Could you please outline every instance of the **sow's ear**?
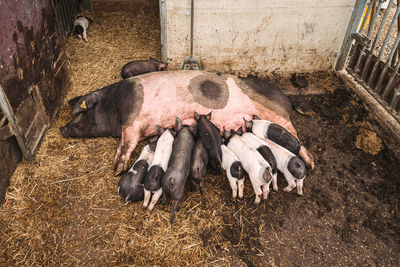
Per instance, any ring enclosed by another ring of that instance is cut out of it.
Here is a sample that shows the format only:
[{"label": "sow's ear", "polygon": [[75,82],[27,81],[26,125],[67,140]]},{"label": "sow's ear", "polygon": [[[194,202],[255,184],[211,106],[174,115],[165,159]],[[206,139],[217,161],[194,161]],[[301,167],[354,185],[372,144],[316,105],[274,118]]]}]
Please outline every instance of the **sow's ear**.
[{"label": "sow's ear", "polygon": [[78,96],[76,97],[75,97],[69,100],[68,103],[68,104],[72,106],[83,96]]},{"label": "sow's ear", "polygon": [[83,96],[77,100],[74,104],[73,110],[72,111],[72,115],[74,116],[80,113],[88,110],[94,107],[98,102],[98,100],[97,93],[90,93],[90,94]]}]

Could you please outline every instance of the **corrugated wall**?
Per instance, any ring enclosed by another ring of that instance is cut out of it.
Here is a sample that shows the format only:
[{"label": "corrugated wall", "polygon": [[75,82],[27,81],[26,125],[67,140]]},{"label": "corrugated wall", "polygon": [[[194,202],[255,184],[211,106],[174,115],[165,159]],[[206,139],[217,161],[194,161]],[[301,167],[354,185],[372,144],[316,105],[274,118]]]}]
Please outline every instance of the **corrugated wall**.
[{"label": "corrugated wall", "polygon": [[[336,59],[334,54],[339,50],[354,4],[356,0],[303,0],[299,1],[279,0],[264,1],[254,0],[238,0],[234,1],[226,0],[205,0],[195,1],[194,38],[194,55],[200,57],[203,69],[244,74],[256,74],[261,75],[273,72],[309,72],[332,69]],[[167,53],[170,69],[180,68],[184,57],[189,55],[190,37],[190,0],[166,0],[167,34]]]}]

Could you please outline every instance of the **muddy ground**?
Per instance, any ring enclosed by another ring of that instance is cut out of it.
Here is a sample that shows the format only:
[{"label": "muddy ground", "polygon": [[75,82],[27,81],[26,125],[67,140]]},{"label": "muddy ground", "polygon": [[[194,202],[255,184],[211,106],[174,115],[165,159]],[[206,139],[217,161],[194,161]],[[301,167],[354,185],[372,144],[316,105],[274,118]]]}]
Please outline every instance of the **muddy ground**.
[{"label": "muddy ground", "polygon": [[[293,88],[288,78],[272,77],[285,91],[295,105],[311,115],[292,114],[292,120],[302,142],[315,156],[317,170],[309,173],[305,181],[304,196],[281,191],[286,182],[281,174],[278,178],[279,192],[271,192],[269,199],[257,206],[253,205],[254,197],[249,179],[245,183],[245,198],[233,201],[226,177],[208,175],[205,197],[187,190],[173,226],[169,222],[170,205],[159,205],[151,212],[142,210],[141,203],[124,204],[117,193],[118,177],[113,176],[112,165],[118,140],[111,138],[81,139],[61,138],[58,128],[71,119],[70,110],[65,100],[57,119],[47,133],[34,161],[21,163],[12,177],[5,204],[0,209],[0,266],[23,265],[144,265],[167,266],[189,265],[238,266],[287,266],[308,265],[315,266],[338,265],[344,266],[367,265],[400,266],[400,217],[399,213],[400,183],[400,166],[398,157],[399,145],[390,141],[388,134],[379,126],[360,101],[340,80],[330,73],[307,74],[309,85],[305,88]],[[99,63],[88,56],[82,69],[70,55],[71,72],[83,72],[85,68],[91,70],[90,79],[81,83],[75,80],[68,98],[89,89],[93,90],[118,79],[119,68],[124,64],[110,59],[108,77],[112,80],[99,79],[95,68]],[[154,49],[144,53],[145,57],[157,56],[158,50]],[[72,40],[75,50],[88,45]],[[138,156],[142,142],[134,153],[132,161]],[[102,51],[99,55],[112,57],[111,53]],[[87,48],[90,53],[97,53],[96,49]]]}]

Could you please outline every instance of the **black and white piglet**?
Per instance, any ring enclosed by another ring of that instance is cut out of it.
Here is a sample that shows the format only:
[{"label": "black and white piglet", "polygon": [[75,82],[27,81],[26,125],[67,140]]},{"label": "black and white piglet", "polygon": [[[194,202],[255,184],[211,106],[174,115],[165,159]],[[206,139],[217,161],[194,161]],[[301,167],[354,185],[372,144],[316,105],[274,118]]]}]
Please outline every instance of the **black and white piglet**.
[{"label": "black and white piglet", "polygon": [[242,136],[248,144],[257,150],[270,165],[272,169],[272,182],[273,188],[276,192],[278,190],[277,181],[277,162],[275,157],[271,150],[265,142],[261,139],[252,133],[248,132],[242,134]]},{"label": "black and white piglet", "polygon": [[154,154],[155,147],[156,143],[150,143],[144,147],[140,155],[129,171],[123,174],[118,184],[118,191],[119,195],[123,198],[126,203],[130,202],[134,202],[143,200],[144,196],[144,188],[143,183],[149,167],[152,161]]},{"label": "black and white piglet", "polygon": [[84,41],[88,42],[87,35],[87,30],[89,26],[93,21],[89,18],[84,16],[78,16],[76,20],[74,22],[74,31],[78,38],[81,40],[83,39]]},{"label": "black and white piglet", "polygon": [[270,189],[270,185],[272,178],[272,170],[269,164],[261,155],[257,150],[252,147],[240,136],[243,132],[242,133],[242,128],[239,128],[237,132],[231,131],[230,133],[225,130],[224,134],[228,149],[230,149],[239,159],[243,166],[245,170],[248,174],[254,190],[256,196],[254,204],[259,204],[262,195],[263,199],[267,199]]},{"label": "black and white piglet", "polygon": [[205,193],[204,192],[204,187],[205,175],[208,162],[208,154],[200,138],[197,138],[192,154],[191,167],[191,175],[192,189],[195,190],[198,184],[198,186],[201,194]]},{"label": "black and white piglet", "polygon": [[222,155],[222,167],[226,172],[229,183],[232,190],[232,194],[233,198],[237,197],[241,198],[243,197],[244,183],[244,178],[245,172],[243,167],[237,156],[223,144],[221,145]]},{"label": "black and white piglet", "polygon": [[264,139],[264,140],[271,150],[275,157],[277,162],[277,167],[280,172],[282,172],[289,185],[282,190],[289,192],[295,187],[297,186],[297,191],[298,195],[303,195],[303,183],[306,176],[306,167],[304,162],[297,156],[288,150],[281,146],[275,143],[268,139]]},{"label": "black and white piglet", "polygon": [[191,157],[194,145],[194,140],[193,133],[195,133],[195,125],[190,126],[182,126],[182,121],[178,118],[176,118],[175,129],[177,132],[174,142],[170,160],[168,164],[168,168],[162,179],[163,197],[163,202],[166,203],[169,195],[172,198],[173,202],[170,221],[173,224],[177,210],[184,193],[185,184],[190,172]]},{"label": "black and white piglet", "polygon": [[194,112],[194,117],[197,122],[197,133],[200,137],[202,142],[208,153],[209,158],[209,162],[214,172],[219,173],[221,170],[222,157],[221,144],[221,137],[215,125],[211,121],[211,112],[206,115],[200,115],[196,112]]},{"label": "black and white piglet", "polygon": [[271,122],[267,120],[263,120],[259,119],[256,115],[253,115],[253,121],[245,121],[246,131],[251,132],[262,139],[267,138],[277,144],[285,148],[294,154],[298,155],[301,148],[301,145],[298,139],[289,132],[286,129],[279,125]]},{"label": "black and white piglet", "polygon": [[168,63],[163,63],[151,57],[147,60],[138,60],[132,61],[124,65],[121,70],[121,77],[124,79],[135,76],[151,72],[160,71],[167,69]]},{"label": "black and white piglet", "polygon": [[[157,132],[160,136],[158,140],[151,165],[147,174],[144,181],[144,199],[143,208],[147,208],[151,211],[155,205],[162,194],[162,178],[164,174],[167,169],[169,160],[171,155],[174,138],[172,134],[169,129],[165,129],[159,126],[156,126]],[[149,205],[150,199],[151,197],[151,202]]]}]

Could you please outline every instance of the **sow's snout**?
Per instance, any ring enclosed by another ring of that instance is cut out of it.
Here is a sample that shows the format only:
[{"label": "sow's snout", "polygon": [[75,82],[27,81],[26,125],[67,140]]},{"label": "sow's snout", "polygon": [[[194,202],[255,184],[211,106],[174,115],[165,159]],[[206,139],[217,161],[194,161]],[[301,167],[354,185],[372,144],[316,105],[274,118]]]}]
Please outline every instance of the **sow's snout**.
[{"label": "sow's snout", "polygon": [[61,135],[65,138],[70,136],[71,132],[71,130],[70,123],[67,123],[64,127],[60,127],[59,129],[61,133]]}]

